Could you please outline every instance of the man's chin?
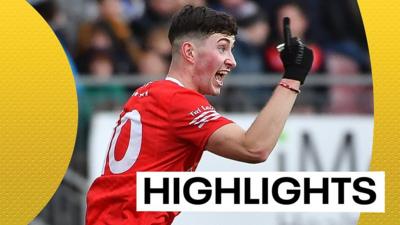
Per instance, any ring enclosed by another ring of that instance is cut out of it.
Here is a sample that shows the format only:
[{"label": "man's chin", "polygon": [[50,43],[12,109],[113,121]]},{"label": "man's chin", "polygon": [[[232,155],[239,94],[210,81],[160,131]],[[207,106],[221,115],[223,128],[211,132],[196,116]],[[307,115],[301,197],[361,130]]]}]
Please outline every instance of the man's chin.
[{"label": "man's chin", "polygon": [[219,96],[221,92],[219,88],[218,90],[215,91],[211,94],[209,95],[214,96]]},{"label": "man's chin", "polygon": [[202,93],[203,95],[212,96],[219,96],[220,95],[220,91],[216,91],[214,92]]},{"label": "man's chin", "polygon": [[201,94],[211,96],[216,96],[220,95],[221,91],[221,87],[219,87],[213,86],[213,87],[208,90],[207,90],[203,92],[200,91]]}]

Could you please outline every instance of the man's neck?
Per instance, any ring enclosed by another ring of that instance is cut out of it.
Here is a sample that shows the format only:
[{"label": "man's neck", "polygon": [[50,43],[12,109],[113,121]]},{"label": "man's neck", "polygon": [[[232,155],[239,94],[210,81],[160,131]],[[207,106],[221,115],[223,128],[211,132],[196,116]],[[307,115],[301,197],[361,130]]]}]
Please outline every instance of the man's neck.
[{"label": "man's neck", "polygon": [[171,66],[168,73],[167,77],[168,77],[172,78],[176,80],[186,88],[196,91],[198,90],[196,89],[192,79],[192,72],[188,70],[178,69],[180,70],[175,69]]},{"label": "man's neck", "polygon": [[167,75],[165,79],[166,80],[172,81],[173,82],[177,84],[182,87],[184,87],[184,85],[178,80],[168,75]]}]

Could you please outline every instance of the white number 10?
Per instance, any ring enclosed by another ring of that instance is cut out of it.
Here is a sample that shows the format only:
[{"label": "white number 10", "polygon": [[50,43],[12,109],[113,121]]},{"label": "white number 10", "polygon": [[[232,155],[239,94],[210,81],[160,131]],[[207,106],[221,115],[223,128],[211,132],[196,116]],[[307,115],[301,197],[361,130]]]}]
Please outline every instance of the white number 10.
[{"label": "white number 10", "polygon": [[[121,118],[121,123],[116,127],[114,136],[113,136],[108,154],[110,171],[115,174],[119,174],[124,172],[128,170],[133,166],[136,161],[139,154],[141,148],[142,136],[142,126],[140,114],[136,109],[132,111],[127,113]],[[115,152],[116,144],[121,132],[122,128],[129,120],[131,124],[130,128],[129,143],[126,152],[122,159],[118,161],[115,158]]]}]

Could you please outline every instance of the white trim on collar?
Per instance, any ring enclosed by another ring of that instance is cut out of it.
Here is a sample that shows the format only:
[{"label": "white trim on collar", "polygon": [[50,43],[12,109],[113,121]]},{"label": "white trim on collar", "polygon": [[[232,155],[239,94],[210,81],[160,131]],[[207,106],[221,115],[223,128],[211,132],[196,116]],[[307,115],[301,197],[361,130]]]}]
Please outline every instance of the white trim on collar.
[{"label": "white trim on collar", "polygon": [[184,87],[184,85],[178,80],[172,77],[167,76],[165,79],[166,80],[168,80],[173,82],[177,84],[182,87]]}]

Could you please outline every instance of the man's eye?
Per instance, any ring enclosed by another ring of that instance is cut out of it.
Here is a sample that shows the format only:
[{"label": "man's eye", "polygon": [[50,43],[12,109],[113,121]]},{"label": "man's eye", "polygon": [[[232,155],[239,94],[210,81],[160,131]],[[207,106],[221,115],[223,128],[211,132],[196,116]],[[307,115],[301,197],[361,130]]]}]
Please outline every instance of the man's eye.
[{"label": "man's eye", "polygon": [[222,46],[221,46],[217,48],[219,49],[218,50],[222,53],[226,51],[226,47]]}]

